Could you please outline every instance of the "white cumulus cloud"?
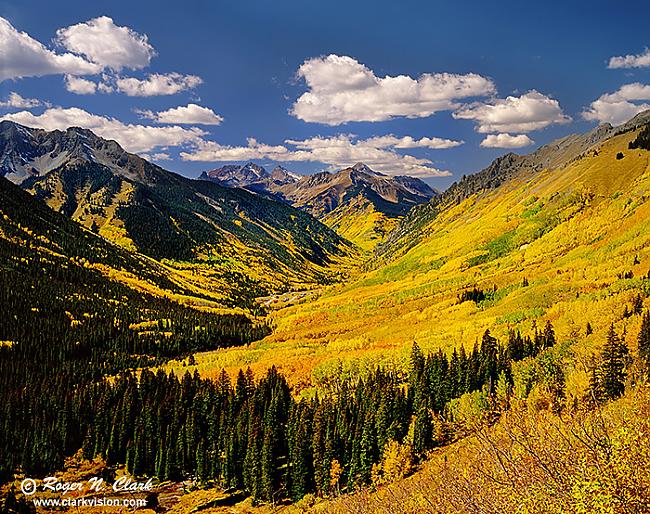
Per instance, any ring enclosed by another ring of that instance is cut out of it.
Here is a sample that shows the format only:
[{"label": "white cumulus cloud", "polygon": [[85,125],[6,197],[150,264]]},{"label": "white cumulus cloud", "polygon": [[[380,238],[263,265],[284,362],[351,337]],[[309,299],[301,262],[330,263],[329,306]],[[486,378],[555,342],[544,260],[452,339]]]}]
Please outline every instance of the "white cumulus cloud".
[{"label": "white cumulus cloud", "polygon": [[496,92],[495,84],[489,79],[474,73],[465,74],[437,73],[424,74],[416,79],[405,75],[379,77],[371,70],[351,57],[332,55],[308,59],[298,69],[297,76],[305,81],[309,90],[300,96],[289,111],[292,115],[304,121],[335,125],[353,121],[382,121],[397,117],[419,118],[429,116],[436,112],[455,108],[459,99],[484,96]]},{"label": "white cumulus cloud", "polygon": [[26,126],[42,128],[46,130],[65,130],[72,126],[88,129],[103,138],[116,140],[125,150],[136,153],[148,152],[155,149],[190,144],[196,144],[207,133],[197,128],[187,128],[176,126],[157,127],[138,124],[126,124],[114,118],[96,115],[79,108],[64,108],[56,107],[45,110],[41,115],[35,115],[28,111],[22,111],[1,116],[0,120],[9,120]]},{"label": "white cumulus cloud", "polygon": [[143,80],[131,77],[120,77],[116,79],[116,87],[118,91],[129,96],[145,97],[163,95],[171,95],[186,90],[191,89],[199,85],[203,82],[200,77],[193,75],[183,75],[179,73],[174,72],[163,74],[154,73],[149,75]]},{"label": "white cumulus cloud", "polygon": [[44,103],[37,99],[25,98],[17,93],[11,92],[8,97],[5,101],[0,101],[0,108],[18,108],[25,109],[37,107]]},{"label": "white cumulus cloud", "polygon": [[467,105],[453,113],[453,118],[472,120],[477,123],[477,129],[479,133],[497,132],[510,132],[523,133],[541,129],[553,124],[562,124],[570,122],[571,118],[563,113],[558,101],[534,90],[533,90],[521,96],[509,96],[504,99],[497,99],[487,103],[476,103]]},{"label": "white cumulus cloud", "polygon": [[59,29],[56,38],[57,42],[71,52],[82,55],[87,59],[103,67],[118,71],[124,68],[135,69],[140,69],[148,66],[155,53],[154,48],[149,44],[147,36],[138,33],[128,27],[116,25],[110,17],[102,16],[82,23]]},{"label": "white cumulus cloud", "polygon": [[64,81],[65,89],[70,92],[81,95],[95,94],[98,88],[98,84],[94,81],[83,78],[70,75],[65,75]]},{"label": "white cumulus cloud", "polygon": [[501,133],[499,134],[491,134],[486,136],[484,140],[480,144],[481,147],[492,148],[518,148],[528,146],[534,143],[527,135],[523,134],[515,135],[511,135],[507,133]]},{"label": "white cumulus cloud", "polygon": [[650,67],[650,49],[646,48],[644,52],[640,54],[634,55],[617,56],[611,57],[608,64],[608,68],[612,69],[623,68],[635,68]]},{"label": "white cumulus cloud", "polygon": [[219,125],[223,120],[223,118],[210,109],[190,102],[187,106],[180,106],[163,111],[158,112],[146,111],[137,111],[142,118],[149,119],[158,123],[167,124],[188,124]]},{"label": "white cumulus cloud", "polygon": [[351,135],[342,134],[334,137],[315,137],[303,140],[286,140],[284,145],[271,146],[260,143],[254,139],[249,139],[246,146],[228,146],[210,141],[200,141],[194,151],[181,153],[181,158],[190,161],[219,162],[259,159],[267,159],[278,162],[312,162],[323,163],[333,168],[341,168],[362,161],[375,170],[392,175],[405,175],[431,177],[452,175],[449,171],[436,169],[430,160],[409,155],[400,154],[395,150],[401,139],[393,136],[385,136],[392,139],[392,144],[382,136],[360,140]]},{"label": "white cumulus cloud", "polygon": [[368,139],[365,142],[379,148],[393,147],[400,149],[422,148],[435,149],[446,149],[456,147],[461,145],[465,142],[455,140],[445,139],[434,137],[430,138],[426,137],[416,139],[411,136],[398,137],[391,135],[379,136]]},{"label": "white cumulus cloud", "polygon": [[156,162],[168,161],[172,160],[172,159],[169,153],[165,152],[160,152],[151,154],[145,153],[140,153],[139,155],[143,158],[150,161],[158,161]]},{"label": "white cumulus cloud", "polygon": [[55,74],[81,75],[98,73],[102,69],[101,65],[87,61],[80,56],[69,53],[58,54],[49,49],[26,33],[16,30],[10,22],[0,16],[0,81],[25,77],[34,77]]},{"label": "white cumulus cloud", "polygon": [[650,100],[650,85],[638,83],[632,83],[624,85],[614,93],[606,93],[590,104],[589,108],[583,112],[583,118],[587,120],[603,123],[607,122],[616,125],[622,124],[640,112],[650,109],[650,104],[642,102]]}]

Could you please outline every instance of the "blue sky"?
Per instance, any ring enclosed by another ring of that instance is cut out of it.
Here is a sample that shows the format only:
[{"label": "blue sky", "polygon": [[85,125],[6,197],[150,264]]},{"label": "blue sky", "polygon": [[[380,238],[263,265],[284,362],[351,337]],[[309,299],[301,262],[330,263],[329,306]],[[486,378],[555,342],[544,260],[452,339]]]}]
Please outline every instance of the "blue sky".
[{"label": "blue sky", "polygon": [[614,2],[547,2],[542,5],[525,2],[485,2],[283,1],[271,2],[77,2],[0,2],[1,29],[7,43],[0,51],[0,117],[51,129],[77,123],[151,158],[164,167],[192,177],[226,162],[254,160],[267,166],[279,161],[298,173],[337,168],[363,159],[383,173],[417,175],[441,190],[464,174],[475,172],[506,151],[525,153],[560,136],[589,129],[602,121],[620,122],[650,104],[650,33],[647,24],[650,6],[641,2],[623,9]]}]

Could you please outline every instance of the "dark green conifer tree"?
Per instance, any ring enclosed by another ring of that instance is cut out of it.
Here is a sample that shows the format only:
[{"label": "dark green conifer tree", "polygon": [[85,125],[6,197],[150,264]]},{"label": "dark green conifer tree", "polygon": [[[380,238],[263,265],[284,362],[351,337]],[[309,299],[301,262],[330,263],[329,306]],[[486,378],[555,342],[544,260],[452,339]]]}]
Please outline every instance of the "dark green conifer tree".
[{"label": "dark green conifer tree", "polygon": [[640,330],[638,338],[639,367],[642,378],[646,381],[650,379],[650,311],[646,311],[643,316]]},{"label": "dark green conifer tree", "polygon": [[616,333],[612,323],[609,330],[606,342],[601,353],[600,375],[601,381],[601,386],[604,394],[607,399],[614,399],[619,397],[625,392],[626,366],[626,361],[628,357],[629,351],[625,342]]},{"label": "dark green conifer tree", "polygon": [[424,455],[426,451],[430,446],[432,437],[433,427],[433,421],[430,412],[425,408],[421,408],[416,415],[413,434],[413,454],[417,459],[421,459]]}]

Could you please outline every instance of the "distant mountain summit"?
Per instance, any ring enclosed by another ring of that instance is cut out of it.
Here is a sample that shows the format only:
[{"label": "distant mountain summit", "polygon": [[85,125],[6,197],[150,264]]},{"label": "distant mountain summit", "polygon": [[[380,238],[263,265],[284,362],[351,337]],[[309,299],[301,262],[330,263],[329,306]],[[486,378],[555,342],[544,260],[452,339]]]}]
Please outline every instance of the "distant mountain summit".
[{"label": "distant mountain summit", "polygon": [[298,181],[278,187],[274,190],[294,205],[307,211],[318,217],[324,216],[342,206],[361,199],[371,203],[376,210],[390,217],[402,216],[415,205],[429,201],[436,193],[424,182],[416,178],[401,176],[393,177],[375,171],[362,163],[358,163],[353,166],[334,172],[323,172],[303,177]]},{"label": "distant mountain summit", "polygon": [[235,187],[244,188],[257,193],[272,193],[278,187],[296,182],[299,178],[281,166],[277,166],[270,172],[263,167],[251,162],[244,165],[227,165],[202,173],[199,179],[212,181],[227,187]]},{"label": "distant mountain summit", "polygon": [[428,202],[437,193],[420,179],[406,176],[389,176],[373,170],[364,163],[359,163],[335,172],[326,171],[304,176],[295,175],[278,166],[270,173],[258,165],[249,163],[242,166],[225,166],[202,174],[200,179],[208,179],[230,187],[239,187],[278,198],[315,216],[361,246],[369,248],[378,242],[400,217],[404,216],[413,206]]},{"label": "distant mountain summit", "polygon": [[138,156],[126,152],[116,141],[102,139],[89,130],[73,127],[63,131],[49,131],[25,127],[10,121],[1,121],[0,126],[0,175],[17,184],[21,184],[28,179],[39,179],[54,170],[86,163],[94,163],[123,178],[144,183],[155,181],[156,174],[153,170],[157,168]]}]

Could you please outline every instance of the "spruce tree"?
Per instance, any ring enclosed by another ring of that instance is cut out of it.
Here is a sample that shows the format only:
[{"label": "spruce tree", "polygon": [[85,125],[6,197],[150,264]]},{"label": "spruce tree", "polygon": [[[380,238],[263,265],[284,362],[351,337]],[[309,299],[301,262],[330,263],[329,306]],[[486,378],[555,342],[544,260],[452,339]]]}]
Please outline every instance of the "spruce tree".
[{"label": "spruce tree", "polygon": [[606,343],[603,348],[601,355],[600,375],[603,392],[607,399],[614,399],[619,397],[625,392],[626,362],[629,352],[625,341],[618,337],[612,324],[609,330]]},{"label": "spruce tree", "polygon": [[413,453],[416,458],[419,459],[423,457],[426,450],[430,447],[433,428],[433,422],[430,412],[425,408],[421,408],[416,416],[413,434]]},{"label": "spruce tree", "polygon": [[491,335],[489,330],[486,330],[483,336],[481,346],[481,373],[482,379],[488,386],[488,390],[490,395],[494,394],[498,375],[497,344],[497,340]]},{"label": "spruce tree", "polygon": [[588,404],[593,405],[603,402],[606,398],[603,389],[602,384],[601,371],[596,358],[593,359],[589,375],[589,385],[588,394],[586,400]]},{"label": "spruce tree", "polygon": [[639,365],[641,374],[643,379],[646,380],[650,379],[650,311],[646,311],[643,315],[641,327],[638,338],[638,343]]},{"label": "spruce tree", "polygon": [[633,311],[635,315],[638,315],[642,313],[643,309],[643,300],[640,294],[637,294],[634,300],[633,305]]},{"label": "spruce tree", "polygon": [[547,321],[544,331],[544,347],[549,348],[555,345],[556,341],[555,333],[552,325],[550,321]]}]

